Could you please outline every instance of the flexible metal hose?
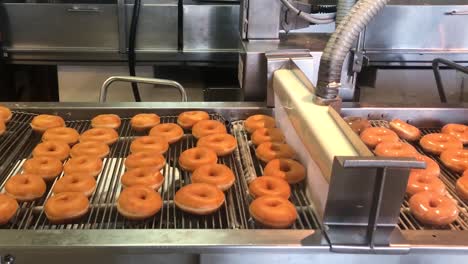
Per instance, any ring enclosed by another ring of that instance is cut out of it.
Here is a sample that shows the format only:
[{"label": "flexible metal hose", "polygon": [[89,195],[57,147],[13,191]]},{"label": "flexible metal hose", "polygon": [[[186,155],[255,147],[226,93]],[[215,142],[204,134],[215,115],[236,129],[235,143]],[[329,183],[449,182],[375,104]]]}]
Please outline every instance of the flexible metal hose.
[{"label": "flexible metal hose", "polygon": [[316,92],[317,96],[324,99],[335,99],[338,95],[338,90],[341,77],[341,73],[345,59],[352,46],[358,38],[360,33],[375,15],[384,8],[388,1],[389,0],[361,0],[356,4],[355,4],[346,17],[344,17],[336,30],[330,38],[322,55],[319,71]]},{"label": "flexible metal hose", "polygon": [[312,24],[329,24],[335,22],[334,17],[326,16],[314,16],[314,14],[309,14],[300,10],[299,10],[288,0],[280,0],[283,4],[285,6],[291,11],[295,13],[298,16]]},{"label": "flexible metal hose", "polygon": [[336,23],[336,27],[338,27],[339,23],[348,15],[350,11],[356,2],[356,0],[338,0],[337,6]]}]

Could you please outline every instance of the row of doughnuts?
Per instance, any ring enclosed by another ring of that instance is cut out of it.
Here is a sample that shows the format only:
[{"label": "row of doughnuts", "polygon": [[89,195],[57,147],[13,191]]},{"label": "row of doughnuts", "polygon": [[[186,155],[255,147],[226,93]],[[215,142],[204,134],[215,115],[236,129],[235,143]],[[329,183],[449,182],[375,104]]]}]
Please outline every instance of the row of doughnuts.
[{"label": "row of doughnuts", "polygon": [[7,129],[6,124],[12,119],[13,115],[13,114],[10,109],[4,106],[0,106],[0,136],[4,134],[5,133]]}]

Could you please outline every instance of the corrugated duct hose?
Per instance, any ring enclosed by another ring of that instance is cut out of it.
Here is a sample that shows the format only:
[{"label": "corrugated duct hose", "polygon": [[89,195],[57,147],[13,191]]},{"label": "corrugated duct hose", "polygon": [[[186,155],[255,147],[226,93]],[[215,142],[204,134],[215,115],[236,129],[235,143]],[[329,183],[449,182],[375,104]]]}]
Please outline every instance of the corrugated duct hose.
[{"label": "corrugated duct hose", "polygon": [[318,77],[318,81],[316,89],[316,95],[319,102],[326,100],[334,99],[338,97],[339,85],[341,78],[341,72],[346,56],[357,39],[360,33],[375,15],[384,8],[388,1],[389,0],[361,0],[352,7],[348,15],[343,18],[335,31],[330,38],[322,55]]},{"label": "corrugated duct hose", "polygon": [[338,0],[338,1],[337,5],[336,22],[337,27],[343,19],[348,15],[350,11],[356,2],[356,0]]}]

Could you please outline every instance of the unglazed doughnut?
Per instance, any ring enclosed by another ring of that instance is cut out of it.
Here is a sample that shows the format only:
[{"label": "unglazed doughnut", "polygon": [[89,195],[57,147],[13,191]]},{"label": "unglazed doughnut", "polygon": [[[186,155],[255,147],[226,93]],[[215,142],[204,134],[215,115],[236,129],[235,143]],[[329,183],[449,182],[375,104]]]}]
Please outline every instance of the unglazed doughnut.
[{"label": "unglazed doughnut", "polygon": [[426,135],[421,138],[420,143],[421,147],[426,151],[435,154],[440,154],[444,151],[450,149],[463,149],[463,143],[455,137],[451,135],[438,133],[434,133]]},{"label": "unglazed doughnut", "polygon": [[137,153],[133,153],[126,158],[125,163],[126,168],[129,169],[141,168],[145,167],[152,168],[156,170],[160,170],[165,166],[166,162],[165,158],[162,154],[147,152],[139,152]]},{"label": "unglazed doughnut", "polygon": [[399,138],[397,134],[391,130],[386,128],[380,127],[370,127],[366,129],[360,134],[361,141],[362,140],[368,147],[372,148],[376,147],[379,143],[384,142],[398,142]]},{"label": "unglazed doughnut", "polygon": [[100,114],[102,115],[95,116],[91,121],[91,126],[94,128],[106,128],[117,129],[119,128],[121,124],[121,120],[119,116],[114,114]]},{"label": "unglazed doughnut", "polygon": [[79,157],[72,158],[66,162],[64,166],[64,170],[65,174],[79,174],[92,176],[96,177],[100,174],[103,164],[102,160],[97,157],[89,156],[77,156]]},{"label": "unglazed doughnut", "polygon": [[468,202],[468,171],[465,171],[465,172],[462,177],[459,178],[456,183],[456,191],[459,197],[466,202]]},{"label": "unglazed doughnut", "polygon": [[31,122],[31,126],[33,130],[41,133],[47,130],[48,129],[58,127],[65,127],[65,121],[60,116],[42,114],[34,117]]},{"label": "unglazed doughnut", "polygon": [[194,137],[198,139],[205,136],[215,134],[226,134],[227,132],[226,128],[224,124],[216,120],[202,120],[193,125],[192,129],[192,133]]},{"label": "unglazed doughnut", "polygon": [[276,127],[276,124],[274,118],[270,116],[264,115],[254,115],[247,118],[244,123],[244,126],[247,132],[252,133],[256,130],[260,128],[272,128]]},{"label": "unglazed doughnut", "polygon": [[46,216],[50,222],[57,224],[62,223],[66,223],[77,219],[81,217],[87,213],[89,209],[89,202],[87,198],[83,193],[77,192],[62,192],[54,195],[47,200],[44,207],[44,211]]},{"label": "unglazed doughnut", "polygon": [[291,190],[289,184],[284,180],[276,177],[268,176],[261,176],[263,177],[258,177],[249,184],[249,191],[252,196],[256,198],[263,196],[279,196],[283,198],[288,199],[291,194]]},{"label": "unglazed doughnut", "polygon": [[132,142],[130,146],[130,150],[132,153],[143,152],[150,152],[163,154],[168,150],[169,146],[169,144],[165,137],[145,136],[141,136],[143,137],[139,137]]},{"label": "unglazed doughnut", "polygon": [[81,134],[80,138],[80,142],[85,142],[89,141],[105,143],[105,144],[110,145],[114,143],[118,140],[119,136],[117,132],[114,129],[110,128],[94,128],[88,130]]},{"label": "unglazed doughnut", "polygon": [[50,157],[43,156],[39,156],[25,161],[23,165],[23,171],[26,173],[34,174],[42,177],[45,181],[49,181],[54,179],[61,174],[63,167],[62,162],[58,159]]},{"label": "unglazed doughnut", "polygon": [[255,130],[251,136],[252,143],[255,145],[260,145],[261,143],[268,142],[284,143],[285,141],[285,137],[281,130],[278,128],[260,128]]},{"label": "unglazed doughnut", "polygon": [[197,142],[197,147],[203,147],[208,148],[215,151],[218,156],[225,156],[231,153],[236,149],[237,145],[237,141],[232,135],[228,134],[213,134],[200,138]]},{"label": "unglazed doughnut", "polygon": [[13,115],[10,109],[4,106],[0,106],[0,119],[3,120],[4,123],[8,123],[11,119]]},{"label": "unglazed doughnut", "polygon": [[447,124],[441,130],[443,134],[448,134],[454,136],[458,139],[464,144],[468,144],[468,126],[463,125],[459,124]]},{"label": "unglazed doughnut", "polygon": [[175,205],[183,211],[194,214],[199,215],[207,215],[219,209],[225,200],[225,196],[223,192],[218,188],[214,185],[209,184],[205,183],[194,183],[185,186],[178,190],[175,195],[174,200]]},{"label": "unglazed doughnut", "polygon": [[440,173],[440,168],[438,164],[432,159],[426,156],[422,155],[418,155],[414,157],[417,161],[424,161],[426,164],[426,168],[424,169],[412,169],[411,172],[419,172],[431,177],[439,177]]},{"label": "unglazed doughnut", "polygon": [[124,187],[129,187],[139,185],[145,186],[150,188],[154,190],[158,190],[164,182],[164,178],[159,169],[148,167],[140,167],[142,168],[137,168],[129,170],[123,174],[121,178],[121,182]]},{"label": "unglazed doughnut", "polygon": [[291,226],[295,222],[297,218],[297,214],[295,206],[290,202],[286,199],[278,196],[261,196],[252,202],[249,207],[249,211],[253,218],[259,223],[264,226],[272,228],[287,228]]},{"label": "unglazed doughnut", "polygon": [[26,173],[22,174],[18,174],[12,177],[6,182],[5,187],[6,194],[10,196],[19,201],[32,201],[37,199],[43,196],[46,190],[46,185],[43,179],[39,176],[33,174]]},{"label": "unglazed doughnut", "polygon": [[55,184],[52,189],[53,193],[74,192],[78,192],[83,193],[87,197],[91,196],[94,191],[95,191],[96,187],[96,181],[94,177],[86,174],[73,173],[75,174],[69,174],[64,176],[58,180]]},{"label": "unglazed doughnut", "polygon": [[456,220],[458,216],[459,211],[455,203],[452,199],[440,194],[432,192],[422,192],[415,195],[410,198],[409,203],[410,209],[413,215],[421,222],[425,224],[437,226],[442,226],[450,224]]},{"label": "unglazed doughnut", "polygon": [[264,170],[263,174],[266,175],[280,178],[287,181],[288,183],[293,184],[297,183],[303,180],[306,176],[306,171],[303,165],[296,161],[291,159],[274,159],[268,162]]},{"label": "unglazed doughnut", "polygon": [[128,219],[135,220],[141,220],[146,219],[153,216],[161,210],[163,203],[160,194],[156,192],[152,189],[148,187],[142,186],[131,186],[133,187],[124,188],[119,197],[117,201],[117,208],[118,212]]},{"label": "unglazed doughnut", "polygon": [[440,156],[440,159],[445,166],[454,171],[458,172],[462,172],[468,169],[468,150],[464,149],[450,149],[443,151]]},{"label": "unglazed doughnut", "polygon": [[204,165],[197,168],[193,173],[191,179],[193,183],[204,183],[211,184],[216,186],[220,189],[224,191],[228,190],[235,182],[235,178],[234,174],[230,168],[222,164],[207,164],[209,165]]},{"label": "unglazed doughnut", "polygon": [[97,157],[101,159],[105,158],[109,153],[110,149],[108,145],[104,143],[92,141],[84,141],[86,142],[81,142],[73,146],[70,152],[70,155],[72,158],[82,156],[92,156]]},{"label": "unglazed doughnut", "polygon": [[442,195],[446,193],[446,188],[443,182],[437,177],[428,176],[420,172],[411,172],[409,177],[407,186],[406,193],[411,196],[415,194],[420,192],[429,191],[437,193]]},{"label": "unglazed doughnut", "polygon": [[10,220],[16,213],[19,207],[19,206],[16,200],[4,194],[0,194],[0,226],[8,223]]},{"label": "unglazed doughnut", "polygon": [[68,144],[63,142],[57,141],[47,141],[39,144],[35,147],[32,153],[34,158],[35,157],[41,157],[41,156],[54,158],[58,159],[62,161],[68,158],[70,150],[70,148]]},{"label": "unglazed doughnut", "polygon": [[345,117],[344,119],[346,122],[351,128],[355,133],[359,134],[363,131],[371,126],[370,122],[366,119],[361,117],[348,116],[350,117]]},{"label": "unglazed doughnut", "polygon": [[256,148],[256,156],[261,160],[266,163],[274,159],[282,158],[286,158],[290,159],[294,157],[295,156],[295,152],[289,145],[280,143],[269,142],[265,142],[261,144]]},{"label": "unglazed doughnut", "polygon": [[377,156],[386,157],[413,157],[417,155],[419,155],[417,151],[414,147],[407,143],[401,142],[380,142],[376,147],[374,151]]},{"label": "unglazed doughnut", "polygon": [[150,136],[164,137],[169,143],[170,144],[174,143],[178,141],[184,136],[184,132],[182,128],[178,125],[173,123],[163,123],[165,124],[160,124],[152,128],[149,133]]},{"label": "unglazed doughnut", "polygon": [[410,141],[414,141],[418,140],[421,136],[421,132],[418,128],[407,123],[399,119],[393,119],[389,124],[390,128],[401,138]]},{"label": "unglazed doughnut", "polygon": [[188,171],[193,171],[199,167],[209,164],[216,164],[218,159],[216,152],[208,148],[202,147],[197,147],[186,150],[182,152],[179,158],[179,164],[182,169]]},{"label": "unglazed doughnut", "polygon": [[75,129],[66,127],[57,127],[55,128],[51,128],[46,130],[43,135],[42,138],[43,141],[61,141],[70,145],[71,145],[75,144],[78,140],[80,135],[79,134]]},{"label": "unglazed doughnut", "polygon": [[184,112],[179,115],[177,121],[178,124],[182,127],[186,129],[189,129],[198,122],[202,120],[209,120],[210,118],[209,114],[203,111],[187,111],[189,112]]},{"label": "unglazed doughnut", "polygon": [[130,122],[133,129],[137,131],[144,131],[153,127],[159,124],[160,124],[160,117],[157,115],[153,113],[141,113],[143,114],[138,114],[133,117],[132,118]]}]

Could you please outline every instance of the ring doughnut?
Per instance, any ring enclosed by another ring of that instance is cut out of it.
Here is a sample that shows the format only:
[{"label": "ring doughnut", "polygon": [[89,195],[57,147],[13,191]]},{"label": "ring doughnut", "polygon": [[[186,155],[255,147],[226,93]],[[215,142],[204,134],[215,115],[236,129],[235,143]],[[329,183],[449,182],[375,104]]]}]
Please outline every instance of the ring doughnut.
[{"label": "ring doughnut", "polygon": [[61,141],[70,145],[72,145],[79,141],[78,140],[80,135],[79,134],[75,129],[66,127],[57,127],[55,128],[51,128],[46,130],[43,135],[42,138],[43,141]]},{"label": "ring doughnut", "polygon": [[253,218],[259,223],[264,226],[271,228],[287,228],[294,224],[297,218],[297,214],[295,206],[290,202],[286,199],[278,196],[261,196],[252,202],[249,207],[249,211]]},{"label": "ring doughnut", "polygon": [[121,124],[121,120],[119,116],[114,114],[100,114],[102,115],[95,116],[91,121],[91,126],[94,128],[106,128],[117,129],[119,128]]},{"label": "ring doughnut", "polygon": [[468,126],[459,124],[447,124],[441,130],[443,134],[448,134],[454,136],[458,139],[464,144],[468,144]]},{"label": "ring doughnut", "polygon": [[95,177],[99,175],[101,171],[103,164],[102,160],[96,157],[90,156],[77,156],[79,157],[72,158],[65,163],[64,168],[65,175],[72,174],[80,174],[87,175]]},{"label": "ring doughnut", "polygon": [[14,216],[16,213],[19,207],[18,202],[14,199],[4,194],[0,194],[0,226],[7,224]]},{"label": "ring doughnut", "polygon": [[256,156],[261,160],[266,163],[274,159],[282,158],[291,159],[295,156],[295,152],[289,145],[281,143],[267,142],[265,142],[261,144],[256,148]]},{"label": "ring doughnut", "polygon": [[262,176],[258,177],[249,184],[249,191],[253,198],[257,198],[263,196],[279,196],[283,198],[288,199],[291,194],[291,190],[289,184],[284,180],[276,177],[270,176]]},{"label": "ring doughnut", "polygon": [[214,185],[209,184],[205,183],[194,183],[185,186],[178,190],[175,195],[174,200],[175,205],[183,211],[193,214],[200,215],[207,215],[214,212],[219,209],[225,200],[225,196],[223,192]]},{"label": "ring doughnut", "polygon": [[375,152],[377,156],[386,157],[414,157],[417,155],[419,155],[417,151],[414,147],[407,143],[401,142],[390,142],[386,141],[388,142],[382,142],[377,145],[374,151]]},{"label": "ring doughnut", "polygon": [[459,197],[466,202],[468,202],[468,171],[465,171],[465,172],[462,177],[459,178],[456,183],[456,191]]},{"label": "ring doughnut", "polygon": [[368,147],[372,148],[375,148],[379,143],[384,142],[398,142],[399,138],[397,134],[391,130],[386,128],[380,127],[370,127],[366,129],[360,134],[361,141],[362,140]]},{"label": "ring doughnut", "polygon": [[468,169],[468,150],[464,149],[450,149],[443,151],[440,156],[440,159],[445,166],[454,171],[458,172],[462,172]]},{"label": "ring doughnut", "polygon": [[55,158],[43,156],[38,156],[40,157],[35,157],[31,159],[26,160],[23,166],[23,171],[26,173],[34,174],[42,177],[45,181],[49,181],[55,179],[59,175],[60,175],[63,169],[63,165],[61,161]]},{"label": "ring doughnut", "polygon": [[249,117],[245,120],[244,125],[245,128],[248,133],[252,133],[256,130],[260,128],[272,128],[276,127],[276,123],[274,118],[270,116],[264,115],[254,115]]},{"label": "ring doughnut", "polygon": [[54,158],[58,159],[62,161],[68,158],[70,150],[70,148],[68,144],[63,142],[57,141],[47,141],[39,144],[35,147],[32,153],[34,158],[35,157],[41,157],[41,156]]},{"label": "ring doughnut", "polygon": [[138,153],[133,153],[128,156],[125,161],[125,165],[127,169],[146,168],[146,167],[155,169],[156,170],[160,170],[165,166],[166,162],[166,160],[162,154],[147,152],[136,152]]},{"label": "ring doughnut", "polygon": [[442,195],[446,193],[446,188],[443,182],[437,177],[431,177],[419,172],[411,172],[408,181],[406,192],[409,196],[415,195],[415,194],[420,192],[429,191],[437,193]]},{"label": "ring doughnut", "polygon": [[200,147],[196,147],[183,151],[179,157],[179,164],[182,169],[186,171],[193,171],[199,167],[209,164],[216,164],[218,159],[216,153],[212,150],[208,148]]},{"label": "ring doughnut", "polygon": [[200,138],[197,142],[197,147],[203,147],[208,148],[214,151],[215,151],[218,156],[225,156],[233,152],[237,147],[237,141],[232,135],[228,134],[213,134]]},{"label": "ring doughnut", "polygon": [[90,197],[96,189],[96,181],[94,177],[89,175],[83,174],[75,173],[73,174],[69,174],[64,176],[57,181],[54,186],[52,190],[54,194],[66,192],[78,192],[83,193],[86,197]]},{"label": "ring doughnut", "polygon": [[119,137],[118,133],[113,129],[109,128],[93,128],[88,130],[81,134],[80,138],[80,142],[85,142],[89,141],[98,142],[104,143],[108,145],[111,145],[117,141]]},{"label": "ring doughnut", "polygon": [[418,155],[414,158],[418,161],[424,161],[426,164],[426,169],[412,169],[411,172],[419,173],[417,172],[419,172],[426,175],[430,177],[439,177],[440,173],[440,168],[438,164],[432,159],[426,156],[422,155]]},{"label": "ring doughnut", "polygon": [[274,159],[268,162],[264,170],[264,175],[266,175],[280,178],[287,181],[288,183],[293,184],[301,182],[306,176],[306,171],[303,165],[296,161],[291,159]]},{"label": "ring doughnut", "polygon": [[164,137],[169,143],[170,144],[174,143],[178,141],[184,136],[184,132],[182,128],[178,125],[173,123],[163,123],[165,124],[160,124],[154,127],[150,130],[149,135],[150,136]]},{"label": "ring doughnut", "polygon": [[163,203],[160,194],[156,192],[152,189],[148,187],[142,186],[131,186],[133,187],[124,188],[119,197],[117,201],[117,208],[118,212],[126,218],[133,220],[143,220],[151,217],[158,213],[162,207]]},{"label": "ring doughnut", "polygon": [[192,133],[195,138],[199,139],[202,137],[214,134],[226,134],[227,132],[226,128],[224,124],[216,120],[202,120],[193,125],[192,129]]},{"label": "ring doughnut", "polygon": [[179,115],[177,121],[177,122],[181,127],[185,129],[189,129],[198,122],[202,120],[209,120],[210,118],[209,114],[207,112],[201,111],[187,111],[189,112],[184,112]]},{"label": "ring doughnut", "polygon": [[122,175],[121,180],[122,185],[127,188],[133,186],[140,185],[148,187],[154,190],[158,190],[164,182],[164,178],[158,169],[153,168],[149,167],[140,167],[142,168],[137,168],[129,170]]},{"label": "ring doughnut", "polygon": [[4,121],[4,123],[8,123],[11,119],[13,115],[10,109],[4,106],[0,106],[0,119]]},{"label": "ring doughnut", "polygon": [[410,141],[414,141],[418,140],[421,136],[421,132],[418,128],[407,123],[399,119],[393,119],[389,124],[390,128],[401,138]]},{"label": "ring doughnut", "polygon": [[132,128],[137,131],[144,131],[150,129],[155,126],[159,124],[160,124],[160,118],[157,114],[151,113],[142,113],[136,115],[131,119],[130,123]]},{"label": "ring doughnut", "polygon": [[54,195],[47,200],[44,207],[44,211],[46,216],[50,222],[57,224],[62,223],[66,223],[78,219],[83,216],[88,212],[89,208],[89,202],[87,198],[83,193],[77,192],[62,192]]},{"label": "ring doughnut", "polygon": [[168,141],[163,137],[147,136],[141,136],[143,137],[139,137],[132,142],[130,146],[130,150],[132,153],[143,152],[150,152],[163,154],[167,152],[169,145]]},{"label": "ring doughnut", "polygon": [[353,131],[359,135],[361,132],[370,127],[371,127],[370,121],[366,119],[361,117],[349,116],[350,117],[345,117],[344,119],[349,126],[350,126]]},{"label": "ring doughnut", "polygon": [[434,133],[432,134],[428,134],[422,137],[420,141],[420,144],[423,149],[428,152],[439,155],[444,151],[450,149],[463,149],[463,143],[455,137],[451,135],[438,133]]},{"label": "ring doughnut", "polygon": [[413,215],[421,222],[428,225],[440,226],[449,225],[457,219],[459,212],[458,208],[453,200],[443,195],[437,193],[431,192],[422,192],[415,195],[410,198],[409,203],[410,209]]},{"label": "ring doughnut", "polygon": [[204,183],[211,184],[216,186],[223,191],[227,190],[235,183],[235,178],[234,174],[230,168],[225,165],[221,164],[207,164],[209,165],[204,165],[197,168],[193,173],[191,179],[193,183]]},{"label": "ring doughnut", "polygon": [[82,156],[93,156],[97,157],[101,159],[105,158],[109,153],[110,149],[108,145],[100,142],[88,141],[84,141],[86,142],[81,142],[73,146],[70,152],[70,155],[72,158]]},{"label": "ring doughnut", "polygon": [[6,182],[5,187],[6,194],[12,197],[18,201],[32,201],[37,199],[43,196],[46,191],[46,185],[43,179],[39,176],[33,174],[26,173],[22,174],[18,174],[12,177]]},{"label": "ring doughnut", "polygon": [[260,128],[255,130],[251,136],[252,143],[255,145],[259,145],[262,143],[267,142],[284,143],[285,141],[285,137],[281,130],[277,128]]},{"label": "ring doughnut", "polygon": [[60,116],[42,114],[34,117],[31,122],[31,126],[33,130],[37,132],[42,133],[48,129],[58,127],[65,127],[65,121]]}]

